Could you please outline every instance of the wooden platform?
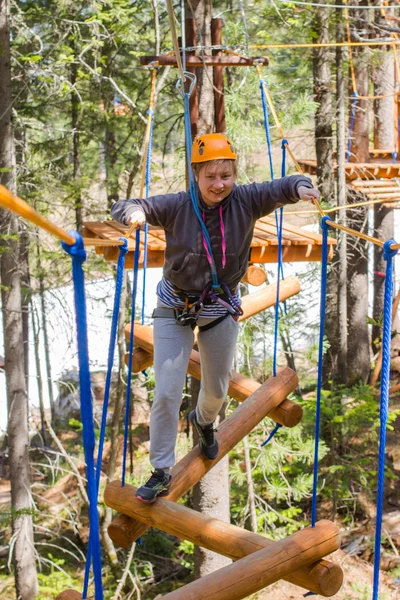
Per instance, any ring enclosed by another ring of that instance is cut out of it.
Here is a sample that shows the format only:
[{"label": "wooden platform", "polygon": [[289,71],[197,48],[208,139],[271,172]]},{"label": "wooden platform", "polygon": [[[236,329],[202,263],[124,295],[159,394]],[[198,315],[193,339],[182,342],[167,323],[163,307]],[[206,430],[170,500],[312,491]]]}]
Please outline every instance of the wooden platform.
[{"label": "wooden platform", "polygon": [[[283,221],[283,258],[284,262],[321,261],[322,235],[310,232]],[[276,263],[278,259],[278,242],[274,216],[269,216],[257,221],[251,246],[249,264],[258,263]],[[94,221],[84,223],[83,236],[108,240],[116,240],[125,234],[128,228],[115,221],[110,220],[105,222]],[[148,267],[160,267],[164,264],[165,234],[161,228],[149,226],[148,243]],[[118,247],[97,247],[96,252],[103,255],[107,261],[116,261],[118,257]],[[129,252],[126,258],[126,267],[131,268],[133,264],[133,257],[135,240],[132,236],[128,241]],[[329,258],[331,258],[336,240],[331,237],[328,241],[330,247]],[[144,243],[144,233],[141,231],[141,247]],[[143,255],[141,254],[140,263],[141,267],[143,263]]]},{"label": "wooden platform", "polygon": [[[351,181],[355,179],[367,180],[400,178],[400,161],[394,161],[390,159],[385,159],[381,158],[375,159],[371,159],[370,162],[364,163],[351,163],[349,162],[345,164],[346,176],[347,181]],[[298,161],[305,173],[315,175],[316,173],[317,164],[316,160],[300,160]],[[337,166],[336,160],[334,163],[335,170]]]},{"label": "wooden platform", "polygon": [[386,200],[382,204],[387,208],[400,208],[400,180],[396,179],[390,179],[368,180],[356,179],[349,184],[349,188],[359,193],[361,193],[369,200]]}]

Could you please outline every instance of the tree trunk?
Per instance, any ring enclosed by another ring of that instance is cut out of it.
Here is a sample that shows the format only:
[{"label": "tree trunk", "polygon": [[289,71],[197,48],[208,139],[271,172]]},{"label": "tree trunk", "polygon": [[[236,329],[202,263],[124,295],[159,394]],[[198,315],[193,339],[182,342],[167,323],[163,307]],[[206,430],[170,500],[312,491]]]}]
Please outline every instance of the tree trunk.
[{"label": "tree trunk", "polygon": [[[196,68],[197,85],[199,104],[198,129],[198,134],[204,134],[213,132],[214,126],[214,116],[215,112],[213,86],[213,74],[212,67],[203,68]],[[196,26],[197,45],[206,46],[211,46],[211,0],[193,0],[190,4],[188,15],[192,16],[195,20]],[[207,54],[211,55],[211,51],[197,51],[198,55]]]},{"label": "tree trunk", "polygon": [[[226,456],[206,474],[194,488],[193,499],[193,508],[210,517],[216,518],[229,523],[230,521],[230,501],[228,472],[229,462],[228,456]],[[195,550],[195,578],[201,578],[231,563],[231,559],[196,545]],[[191,376],[191,394],[192,408],[196,407],[200,386],[200,382]],[[221,410],[218,417],[219,423],[225,418],[225,405]],[[194,435],[194,444],[198,443],[198,438]]]},{"label": "tree trunk", "polygon": [[[338,258],[337,262],[338,274],[338,349],[337,372],[334,378],[335,382],[347,385],[347,346],[348,332],[347,309],[347,234],[339,231],[337,252]],[[346,149],[345,142],[345,89],[344,66],[344,47],[338,46],[336,50],[336,76],[337,98],[337,206],[344,206],[347,200],[346,187],[345,160]],[[336,32],[337,42],[343,42],[344,36],[343,9],[337,9],[337,28]],[[346,210],[339,211],[338,220],[343,226],[347,225]]]},{"label": "tree trunk", "polygon": [[47,434],[45,426],[46,417],[45,415],[42,372],[40,358],[40,351],[39,320],[36,309],[32,300],[31,299],[30,307],[31,305],[32,325],[34,342],[34,346],[36,369],[36,376],[38,393],[40,414],[40,428],[43,444],[47,446]]},{"label": "tree trunk", "polygon": [[[394,57],[392,48],[381,50],[375,50],[378,60],[375,67],[374,78],[374,95],[387,97],[375,99],[374,104],[374,148],[395,151],[394,112]],[[379,322],[383,314],[384,294],[385,279],[384,274],[386,268],[382,249],[374,245],[373,310],[374,321]],[[393,209],[386,208],[380,204],[375,204],[374,209],[374,235],[383,240],[394,239],[394,214]],[[372,326],[372,341],[373,351],[377,352],[380,346],[381,328],[378,324]],[[378,10],[376,21],[384,21]]]},{"label": "tree trunk", "polygon": [[[356,106],[354,127],[352,134],[352,139],[350,157],[350,162],[368,162],[369,158],[369,100],[365,98],[358,98]],[[352,52],[353,57],[356,85],[356,90],[359,96],[368,96],[369,92],[369,81],[368,72],[370,60],[370,50],[362,47],[354,47]],[[363,14],[371,11],[364,10],[353,10],[352,14],[355,20],[353,21],[358,30],[365,29],[366,25],[363,19],[367,19],[369,15]],[[361,0],[357,5],[368,6],[368,0]]]},{"label": "tree trunk", "polygon": [[250,450],[248,436],[243,437],[244,452],[246,473],[247,486],[248,492],[248,502],[249,506],[250,518],[251,529],[255,534],[258,531],[255,501],[254,484],[252,477],[252,470]]},{"label": "tree trunk", "polygon": [[[34,554],[33,531],[31,509],[29,456],[28,452],[29,444],[27,415],[28,405],[25,380],[21,287],[19,264],[20,251],[18,233],[18,220],[12,213],[1,210],[0,215],[0,231],[7,239],[1,239],[1,293],[3,321],[6,383],[7,391],[9,460],[11,477],[11,490],[13,546],[13,563],[17,598],[24,600],[33,600],[38,591],[37,577]],[[0,0],[0,182],[16,193],[14,141],[11,114],[12,100],[11,83],[9,12],[9,0]]]},{"label": "tree trunk", "polygon": [[[73,153],[73,177],[74,195],[75,213],[76,227],[77,231],[81,232],[83,223],[82,209],[81,180],[80,157],[79,132],[79,97],[75,90],[75,87],[77,79],[77,63],[72,61],[70,68],[70,80],[72,88],[71,95],[71,110]],[[73,52],[75,50],[75,45],[73,41],[71,44]]]},{"label": "tree trunk", "polygon": [[[313,75],[314,97],[318,105],[315,114],[315,140],[317,163],[317,176],[318,188],[324,200],[334,203],[334,195],[333,142],[332,122],[333,118],[332,110],[331,73],[329,57],[329,49],[325,48],[313,49]],[[333,373],[337,371],[338,338],[337,307],[337,271],[334,258],[332,267],[329,272],[327,293],[328,297],[327,305],[328,309],[326,323],[326,334],[330,343],[330,347],[324,358],[324,370],[327,380],[331,379]],[[314,14],[314,29],[317,35],[315,43],[325,43],[329,41],[329,11],[323,8],[316,8]]]},{"label": "tree trunk", "polygon": [[[367,323],[368,305],[368,247],[366,242],[353,236],[348,236],[347,243],[347,274],[348,346],[348,384],[352,385],[360,381],[367,381],[370,368],[370,355],[369,336]],[[351,161],[356,162],[367,162],[369,158],[369,140],[368,121],[369,99],[358,99],[354,126]],[[354,68],[358,95],[367,97],[369,90],[368,70],[370,58],[370,50],[358,49],[353,51],[354,61]],[[352,211],[348,224],[351,228],[364,233],[368,233],[368,208],[361,207]],[[354,18],[369,18],[365,14],[366,10],[360,11],[354,10]],[[365,22],[356,22],[359,29],[365,28]],[[362,0],[359,5],[367,5],[366,1]]]},{"label": "tree trunk", "polygon": [[[332,98],[330,58],[328,48],[319,48],[313,50],[313,63],[314,97],[318,105],[315,115],[315,138],[317,162],[317,175],[318,187],[325,201],[334,203],[334,172],[333,165]],[[329,39],[329,12],[326,8],[315,9],[314,28],[317,35],[316,43],[327,43]]]}]

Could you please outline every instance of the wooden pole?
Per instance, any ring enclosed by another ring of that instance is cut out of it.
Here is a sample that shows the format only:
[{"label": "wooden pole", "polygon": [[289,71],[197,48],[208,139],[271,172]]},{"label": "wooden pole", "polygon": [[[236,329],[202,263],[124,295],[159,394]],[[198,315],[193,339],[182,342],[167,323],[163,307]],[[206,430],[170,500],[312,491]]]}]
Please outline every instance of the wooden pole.
[{"label": "wooden pole", "polygon": [[[220,66],[213,66],[214,102],[215,115],[214,117],[215,127],[215,131],[218,133],[226,133],[225,105],[224,98],[224,82],[223,71],[224,67]],[[223,18],[215,18],[211,20],[211,40],[213,46],[222,45],[222,36]],[[222,54],[221,50],[212,50],[212,56],[221,56]]]},{"label": "wooden pole", "polygon": [[[194,140],[197,136],[198,132],[198,96],[197,83],[195,83],[193,87],[192,92],[189,98],[189,107],[192,139]],[[196,46],[196,23],[194,18],[189,18],[185,20],[186,44],[188,47],[192,47]],[[190,73],[196,74],[196,68],[188,66],[187,69]],[[186,53],[186,57],[194,56],[194,51],[190,51]]]},{"label": "wooden pole", "polygon": [[[296,389],[298,382],[298,377],[291,369],[285,368],[278,372],[277,376],[269,379],[230,415],[220,426],[216,435],[219,445],[219,455],[214,461],[206,459],[201,453],[198,446],[192,449],[171,471],[172,477],[171,487],[168,499],[176,501],[186,493],[216,464],[229,452],[263,419],[286,398],[289,393]],[[109,526],[108,533],[115,544],[125,548],[130,546],[148,527],[123,515],[119,515]]]},{"label": "wooden pole", "polygon": [[[263,548],[273,547],[277,543],[265,537],[217,519],[211,518],[184,506],[160,497],[154,505],[146,505],[135,497],[136,488],[129,485],[122,487],[120,481],[113,481],[106,486],[104,497],[105,503],[113,509],[123,514],[136,519],[149,526],[160,529],[168,533],[228,557],[234,560],[238,560]],[[342,584],[343,574],[340,567],[325,561],[304,567],[287,575],[284,579],[319,595],[330,596],[338,592]],[[336,534],[332,539],[332,545],[328,553],[335,551],[339,546],[339,540]]]},{"label": "wooden pole", "polygon": [[[242,302],[243,315],[239,319],[240,322],[275,305],[276,301],[276,294],[277,284],[275,283],[266,286],[259,290],[243,297]],[[280,281],[279,298],[281,302],[299,293],[301,289],[299,280],[294,276],[290,276]]]},{"label": "wooden pole", "polygon": [[[137,350],[138,352],[137,366],[135,363],[135,372],[139,372],[145,368],[153,364],[153,327],[135,322],[134,341],[139,347],[134,350],[134,355]],[[287,427],[293,427],[299,423],[302,417],[303,412],[301,406],[290,400],[285,399],[280,405],[271,411],[269,417],[278,423]],[[229,383],[228,395],[241,402],[245,401],[250,396],[261,387],[260,383],[249,378],[237,372],[233,372],[232,377]],[[201,365],[199,351],[192,350],[188,366],[188,373],[197,379],[201,380]],[[125,328],[125,336],[129,340],[130,332],[130,323]]]},{"label": "wooden pole", "polygon": [[246,557],[207,576],[163,596],[164,600],[240,600],[283,578],[293,571],[330,553],[333,547],[337,547],[340,542],[338,530],[334,524],[328,521],[322,521],[317,523],[315,528],[309,528],[299,531],[285,539],[281,540]]}]

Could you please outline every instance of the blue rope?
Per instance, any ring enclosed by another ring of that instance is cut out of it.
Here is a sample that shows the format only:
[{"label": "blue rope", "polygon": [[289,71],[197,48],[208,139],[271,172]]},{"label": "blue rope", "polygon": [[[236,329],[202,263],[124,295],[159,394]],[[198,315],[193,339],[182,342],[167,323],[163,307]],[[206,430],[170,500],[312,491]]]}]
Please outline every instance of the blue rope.
[{"label": "blue rope", "polygon": [[122,476],[122,487],[125,483],[127,455],[130,412],[132,371],[134,336],[134,327],[135,319],[136,301],[138,281],[139,262],[140,250],[140,231],[139,227],[136,231],[136,240],[134,258],[133,278],[132,299],[131,311],[130,332],[129,352],[126,395],[125,420],[124,432],[123,453]]},{"label": "blue rope", "polygon": [[218,279],[217,271],[212,249],[211,240],[206,226],[203,221],[197,198],[197,188],[195,179],[191,167],[191,156],[192,140],[190,118],[189,101],[190,93],[184,93],[184,112],[185,134],[187,165],[189,180],[189,190],[193,207],[205,238],[209,254],[211,258],[211,266],[212,288],[215,290],[219,290],[220,286]]},{"label": "blue rope", "polygon": [[[91,386],[88,350],[86,303],[84,280],[84,274],[82,266],[86,259],[86,253],[84,248],[82,236],[76,232],[68,232],[77,241],[71,246],[62,241],[62,247],[72,258],[72,271],[74,287],[74,296],[76,320],[79,372],[80,400],[80,409],[83,429],[82,433],[86,465],[87,489],[89,504],[89,514],[90,530],[93,540],[99,541],[99,524],[97,506],[97,492],[95,479],[94,460],[95,437],[94,433]],[[103,600],[103,595],[101,574],[102,568],[101,562],[100,543],[92,544],[93,571],[95,584],[95,600]]]},{"label": "blue rope", "polygon": [[[153,119],[154,111],[150,108],[147,112],[151,120],[150,125],[149,140],[146,159],[145,186],[145,197],[149,198],[149,192],[151,176],[151,168],[152,146],[153,124]],[[146,222],[144,226],[144,245],[143,268],[143,280],[142,303],[141,323],[144,324],[145,316],[145,295],[146,291],[147,269],[148,240],[148,223]]]},{"label": "blue rope", "polygon": [[262,103],[264,119],[264,124],[266,136],[267,145],[270,170],[270,176],[272,182],[274,179],[274,174],[272,156],[271,140],[270,131],[267,101],[264,86],[268,85],[265,80],[260,80],[260,86]]},{"label": "blue rope", "polygon": [[391,250],[389,246],[397,242],[390,240],[385,242],[383,249],[383,258],[387,262],[386,267],[383,319],[382,352],[381,388],[380,403],[380,431],[378,465],[378,477],[376,530],[375,534],[374,567],[373,600],[378,600],[380,567],[380,550],[382,526],[383,501],[384,497],[384,478],[386,446],[386,436],[389,402],[390,364],[392,323],[393,270],[393,257],[397,254],[397,250]]},{"label": "blue rope", "polygon": [[312,527],[315,527],[317,514],[317,496],[318,474],[318,457],[320,430],[321,400],[322,384],[323,348],[326,310],[327,280],[328,250],[328,232],[329,226],[327,222],[329,217],[322,217],[321,224],[323,238],[322,251],[321,276],[320,307],[320,321],[319,344],[318,369],[318,379],[317,388],[316,409],[315,432],[314,459],[313,478],[312,507]]},{"label": "blue rope", "polygon": [[352,144],[352,137],[354,129],[357,104],[358,95],[357,91],[354,91],[352,95],[353,96],[350,122],[349,133],[348,146],[346,154],[346,161],[348,161],[350,157]]},{"label": "blue rope", "polygon": [[[283,268],[282,245],[283,208],[284,207],[280,207],[279,212],[275,209],[275,219],[278,241],[278,257],[277,284],[275,308],[274,339],[273,368],[273,376],[275,377],[277,373],[277,355],[278,341],[279,319],[280,278],[284,279]],[[260,86],[264,120],[264,125],[265,129],[268,152],[271,180],[274,181],[274,174],[272,156],[272,148],[269,121],[268,109],[264,85],[267,85],[265,80],[260,80]],[[286,148],[287,140],[282,140],[282,165],[281,169],[282,177],[284,177],[286,172]],[[287,308],[285,303],[285,311],[287,314]]]},{"label": "blue rope", "polygon": [[[96,470],[96,484],[97,496],[99,490],[101,470],[105,435],[111,384],[118,325],[118,319],[122,292],[125,258],[128,251],[128,242],[126,238],[120,238],[124,243],[119,248],[119,254],[117,266],[116,281],[112,320],[111,325],[107,368],[101,426],[100,431]],[[93,539],[92,534],[90,531],[88,547],[88,555],[89,559],[86,563],[82,598],[86,598],[88,592],[90,568],[90,559],[93,548]]]},{"label": "blue rope", "polygon": [[261,445],[261,447],[264,447],[275,435],[282,426],[281,424],[277,423],[275,427],[270,433],[267,439]]}]

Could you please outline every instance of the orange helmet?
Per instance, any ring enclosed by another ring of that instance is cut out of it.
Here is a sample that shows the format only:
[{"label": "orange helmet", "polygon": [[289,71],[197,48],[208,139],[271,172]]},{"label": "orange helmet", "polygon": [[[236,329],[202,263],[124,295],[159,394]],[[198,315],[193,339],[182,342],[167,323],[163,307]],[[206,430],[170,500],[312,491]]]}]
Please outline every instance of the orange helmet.
[{"label": "orange helmet", "polygon": [[237,156],[231,142],[224,134],[218,133],[201,135],[193,142],[191,162],[194,163],[199,163],[222,159],[236,160]]}]

